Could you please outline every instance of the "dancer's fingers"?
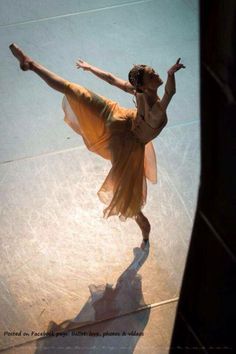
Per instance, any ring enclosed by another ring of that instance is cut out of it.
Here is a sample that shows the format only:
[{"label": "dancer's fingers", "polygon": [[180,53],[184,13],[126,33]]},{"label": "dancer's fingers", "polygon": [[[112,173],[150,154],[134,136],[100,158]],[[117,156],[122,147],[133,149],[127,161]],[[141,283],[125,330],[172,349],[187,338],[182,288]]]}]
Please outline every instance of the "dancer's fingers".
[{"label": "dancer's fingers", "polygon": [[176,64],[180,64],[179,63],[181,59],[182,58],[178,58],[176,62]]},{"label": "dancer's fingers", "polygon": [[76,62],[78,65],[83,64],[83,60],[79,58]]},{"label": "dancer's fingers", "polygon": [[182,68],[186,68],[185,65],[181,64],[176,64],[177,66],[177,70],[181,69]]}]

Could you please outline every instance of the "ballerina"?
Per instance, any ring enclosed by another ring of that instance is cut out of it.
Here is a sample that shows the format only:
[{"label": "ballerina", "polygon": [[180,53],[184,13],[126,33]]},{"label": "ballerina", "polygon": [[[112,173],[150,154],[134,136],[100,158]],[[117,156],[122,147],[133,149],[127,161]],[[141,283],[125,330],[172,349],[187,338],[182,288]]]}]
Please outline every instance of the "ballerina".
[{"label": "ballerina", "polygon": [[156,168],[156,158],[152,143],[153,139],[158,136],[167,123],[166,109],[172,97],[175,93],[175,72],[185,67],[180,61],[180,57],[168,71],[168,75],[163,96],[161,100],[157,93],[157,88],[164,83],[157,72],[147,65],[134,65],[128,76],[129,81],[123,80],[80,59],[76,63],[76,67],[92,73],[105,81],[134,96],[136,100],[136,108],[123,108],[116,102],[95,93],[82,86],[67,80],[50,71],[24,53],[14,42],[9,47],[12,53],[18,60],[23,71],[32,71],[45,81],[50,87],[64,95],[62,104],[65,114],[65,122],[76,132],[81,135],[87,148],[91,151],[111,161],[112,166],[104,182],[98,192],[99,199],[105,204],[104,217],[109,217],[117,214],[121,220],[133,218],[141,229],[144,243],[148,243],[151,227],[149,221],[142,211],[146,202],[147,192],[147,178],[153,183],[157,183]]}]

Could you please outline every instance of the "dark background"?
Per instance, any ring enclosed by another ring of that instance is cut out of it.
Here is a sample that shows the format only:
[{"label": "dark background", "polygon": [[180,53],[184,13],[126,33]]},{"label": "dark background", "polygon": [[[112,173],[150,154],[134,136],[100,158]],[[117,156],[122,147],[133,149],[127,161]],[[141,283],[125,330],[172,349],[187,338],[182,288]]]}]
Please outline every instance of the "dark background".
[{"label": "dark background", "polygon": [[182,352],[195,353],[228,353],[233,352],[236,331],[235,314],[236,285],[235,258],[236,243],[235,237],[236,199],[235,177],[236,157],[235,130],[236,108],[235,100],[236,91],[236,2],[232,0],[222,1],[209,1],[200,0],[200,11],[201,45],[200,49],[201,97],[201,172],[198,202],[193,230],[176,316],[171,345],[170,353]]}]

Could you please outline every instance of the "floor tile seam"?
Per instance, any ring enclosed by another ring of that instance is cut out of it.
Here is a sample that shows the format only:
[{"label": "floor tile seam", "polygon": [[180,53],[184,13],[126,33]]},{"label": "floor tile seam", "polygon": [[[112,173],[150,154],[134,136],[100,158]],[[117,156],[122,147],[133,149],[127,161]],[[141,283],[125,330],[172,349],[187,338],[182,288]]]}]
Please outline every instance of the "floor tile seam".
[{"label": "floor tile seam", "polygon": [[[208,352],[202,342],[197,334],[193,328],[190,324],[187,319],[183,314],[182,312],[179,312],[179,314],[189,331],[192,335],[196,341],[198,343],[199,347],[203,349],[205,354],[208,354]],[[174,327],[173,330],[174,332]]]},{"label": "floor tile seam", "polygon": [[[185,204],[184,200],[181,194],[176,187],[174,183],[170,177],[166,170],[165,169],[166,173],[166,177],[168,181],[176,193],[180,201],[183,206],[187,216],[191,224],[193,224],[193,218],[190,214],[186,205]],[[185,242],[184,239],[183,241]]]},{"label": "floor tile seam", "polygon": [[83,145],[72,148],[70,148],[59,150],[54,151],[50,152],[47,152],[36,155],[23,157],[21,158],[10,160],[8,160],[0,162],[0,166],[3,165],[14,163],[22,161],[31,160],[36,159],[42,157],[56,155],[62,153],[71,152],[69,151],[83,150],[81,149],[85,150],[87,148]]},{"label": "floor tile seam", "polygon": [[[96,321],[79,326],[80,325],[75,326],[75,328],[70,328],[67,332],[69,332],[74,329],[80,329],[91,326],[94,326],[100,323],[113,320],[130,315],[135,314],[135,313],[151,309],[167,305],[167,304],[174,303],[179,301],[179,297],[174,298],[155,303],[150,304],[129,312],[121,314],[122,315],[115,316],[98,321]],[[41,337],[39,338],[33,339],[17,345],[7,347],[3,349],[0,349],[0,353],[8,350],[12,348],[22,347],[36,342],[37,341],[46,339],[45,337]],[[63,333],[65,333],[66,331],[64,328]],[[59,332],[60,331],[56,332],[59,333]]]},{"label": "floor tile seam", "polygon": [[205,223],[215,236],[220,244],[222,245],[225,250],[232,260],[232,261],[236,263],[236,257],[234,253],[232,252],[228,246],[224,241],[221,236],[214,227],[211,223],[209,219],[207,217],[202,210],[199,210],[199,213],[201,217],[204,221]]},{"label": "floor tile seam", "polygon": [[41,18],[40,19],[30,20],[19,22],[4,25],[0,25],[0,28],[5,28],[30,24],[33,23],[42,22],[57,19],[64,18],[81,15],[89,13],[99,12],[122,7],[136,5],[144,3],[146,3],[154,1],[155,0],[139,0],[137,1],[124,3],[122,4],[112,5],[94,9],[87,10],[83,10],[66,14]]},{"label": "floor tile seam", "polygon": [[188,122],[178,123],[168,126],[165,127],[165,130],[170,130],[170,129],[179,127],[186,126],[194,124],[200,124],[200,120],[196,119],[194,120],[192,120]]},{"label": "floor tile seam", "polygon": [[[0,162],[0,166],[3,165],[21,161],[30,160],[41,157],[54,155],[62,153],[84,149],[87,148],[83,145],[72,148],[70,148],[59,150],[54,151],[50,152],[47,152],[36,155],[23,157],[21,158],[10,160],[8,160]],[[165,130],[169,130],[173,128],[181,127],[182,126],[186,126],[199,123],[199,121],[197,120],[192,120],[194,121],[183,123],[179,123],[165,128]]]},{"label": "floor tile seam", "polygon": [[202,64],[214,80],[217,83],[221,90],[224,94],[228,102],[228,104],[235,104],[236,98],[235,100],[234,94],[227,82],[224,82],[223,80],[215,70],[205,63]]}]

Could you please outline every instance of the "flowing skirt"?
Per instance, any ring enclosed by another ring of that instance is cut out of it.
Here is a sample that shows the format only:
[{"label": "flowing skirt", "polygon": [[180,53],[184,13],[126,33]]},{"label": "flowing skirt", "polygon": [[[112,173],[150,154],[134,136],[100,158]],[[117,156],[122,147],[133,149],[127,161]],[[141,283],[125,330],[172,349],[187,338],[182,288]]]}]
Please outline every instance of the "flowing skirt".
[{"label": "flowing skirt", "polygon": [[151,142],[145,145],[136,138],[131,129],[132,123],[136,116],[136,109],[129,109],[121,107],[115,102],[97,94],[75,83],[68,82],[66,92],[62,104],[65,115],[64,121],[77,133],[81,135],[87,148],[91,151],[111,161],[111,168],[101,187],[98,192],[99,199],[107,206],[104,211],[104,217],[108,217],[112,215],[117,215],[123,220],[135,217],[141,210],[146,203],[147,191],[147,185],[146,178],[155,184],[157,180],[155,151]]}]

